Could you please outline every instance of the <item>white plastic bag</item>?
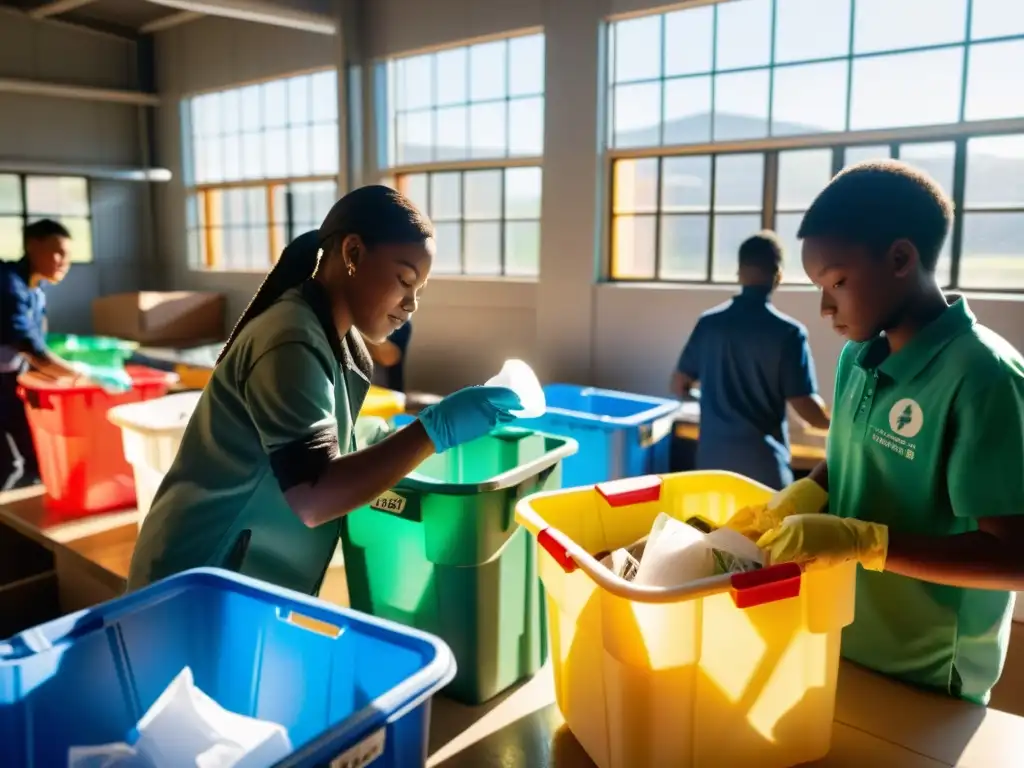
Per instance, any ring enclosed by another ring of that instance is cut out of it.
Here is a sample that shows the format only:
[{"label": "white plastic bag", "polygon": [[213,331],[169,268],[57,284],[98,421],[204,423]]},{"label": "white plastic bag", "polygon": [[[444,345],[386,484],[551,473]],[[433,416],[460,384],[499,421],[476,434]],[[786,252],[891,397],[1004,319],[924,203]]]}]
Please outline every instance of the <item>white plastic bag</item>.
[{"label": "white plastic bag", "polygon": [[513,390],[519,397],[523,406],[522,410],[513,412],[517,418],[536,418],[542,416],[546,409],[546,402],[543,390],[537,377],[531,367],[523,361],[518,359],[508,359],[499,373],[486,382],[486,386],[502,386]]},{"label": "white plastic bag", "polygon": [[68,768],[155,768],[145,757],[138,754],[136,750],[125,743],[112,743],[95,746],[73,747],[69,750],[68,761]]},{"label": "white plastic bag", "polygon": [[703,532],[662,512],[654,522],[633,583],[638,585],[664,587],[673,587],[714,575],[715,565],[712,551]]}]

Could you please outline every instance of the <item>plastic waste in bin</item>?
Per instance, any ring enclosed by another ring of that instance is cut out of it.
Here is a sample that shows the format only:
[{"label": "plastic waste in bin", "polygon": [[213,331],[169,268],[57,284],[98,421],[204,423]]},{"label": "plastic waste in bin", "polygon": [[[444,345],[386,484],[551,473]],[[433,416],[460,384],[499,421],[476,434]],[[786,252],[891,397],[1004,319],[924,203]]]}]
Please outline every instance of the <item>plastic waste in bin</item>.
[{"label": "plastic waste in bin", "polygon": [[138,346],[137,343],[109,337],[72,335],[64,334],[47,334],[46,341],[48,348],[57,356],[70,362],[78,362],[101,368],[123,368],[126,360],[131,357]]}]

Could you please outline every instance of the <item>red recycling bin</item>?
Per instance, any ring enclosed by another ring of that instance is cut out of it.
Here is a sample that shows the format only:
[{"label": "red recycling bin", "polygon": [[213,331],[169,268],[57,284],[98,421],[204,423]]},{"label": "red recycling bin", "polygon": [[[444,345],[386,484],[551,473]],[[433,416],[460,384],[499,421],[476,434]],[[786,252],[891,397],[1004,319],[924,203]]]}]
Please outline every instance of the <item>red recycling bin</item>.
[{"label": "red recycling bin", "polygon": [[131,507],[136,499],[132,469],[122,453],[120,428],[107,420],[107,411],[116,405],[153,399],[165,395],[177,378],[174,374],[139,366],[128,365],[125,369],[133,381],[132,390],[118,394],[111,394],[96,386],[62,384],[29,372],[19,377],[19,394],[24,402],[46,494],[46,507],[56,518],[69,519]]}]

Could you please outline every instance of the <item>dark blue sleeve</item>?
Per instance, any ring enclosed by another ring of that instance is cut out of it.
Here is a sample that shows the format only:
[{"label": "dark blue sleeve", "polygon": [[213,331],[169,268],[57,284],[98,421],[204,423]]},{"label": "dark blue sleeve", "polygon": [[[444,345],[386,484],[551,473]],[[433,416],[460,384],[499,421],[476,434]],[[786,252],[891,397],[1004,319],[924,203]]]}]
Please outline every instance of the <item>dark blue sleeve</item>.
[{"label": "dark blue sleeve", "polygon": [[0,343],[37,356],[47,355],[47,349],[42,329],[34,318],[32,296],[28,287],[20,277],[11,270],[3,269],[0,273]]},{"label": "dark blue sleeve", "polygon": [[412,329],[411,322],[407,322],[397,329],[388,337],[388,341],[396,345],[399,349],[404,357],[411,337]]},{"label": "dark blue sleeve", "polygon": [[816,394],[817,390],[816,380],[813,360],[806,333],[803,329],[798,329],[787,338],[781,358],[781,382],[784,399],[806,396]]},{"label": "dark blue sleeve", "polygon": [[704,334],[702,328],[702,324],[699,320],[684,347],[677,363],[676,370],[694,380],[699,380],[700,359],[702,354],[702,341]]}]

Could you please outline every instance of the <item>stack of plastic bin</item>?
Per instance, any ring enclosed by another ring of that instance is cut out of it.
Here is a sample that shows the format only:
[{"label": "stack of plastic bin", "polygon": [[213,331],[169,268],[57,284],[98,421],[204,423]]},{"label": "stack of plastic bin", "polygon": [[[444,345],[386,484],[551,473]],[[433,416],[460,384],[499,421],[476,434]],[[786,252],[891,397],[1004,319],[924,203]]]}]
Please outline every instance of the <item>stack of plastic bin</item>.
[{"label": "stack of plastic bin", "polygon": [[544,387],[547,406],[545,415],[536,419],[516,422],[522,426],[553,434],[571,437],[579,444],[579,453],[563,462],[563,487],[574,487],[614,479],[669,471],[672,422],[681,405],[678,401],[621,392],[567,384],[552,384]]},{"label": "stack of plastic bin", "polygon": [[164,395],[175,380],[174,375],[137,366],[127,366],[125,370],[134,382],[131,390],[118,394],[111,394],[94,385],[63,385],[30,373],[19,377],[19,393],[24,402],[43,481],[47,492],[46,504],[50,511],[59,517],[76,517],[133,506],[136,499],[132,468],[116,447],[121,439],[119,428],[108,420],[107,411],[114,406],[157,398]]},{"label": "stack of plastic bin", "polygon": [[612,481],[595,487],[539,494],[519,502],[516,519],[536,536],[540,547],[540,572],[547,596],[557,703],[569,727],[598,768],[684,768],[702,766],[790,766],[818,760],[829,751],[834,712],[841,630],[853,620],[855,564],[802,573],[798,565],[786,564],[740,574],[717,576],[672,588],[639,587],[612,574],[593,555],[628,546],[647,534],[661,511],[683,521],[698,517],[718,527],[742,507],[769,499],[770,489],[729,472],[695,472]]},{"label": "stack of plastic bin", "polygon": [[157,491],[175,458],[187,425],[202,393],[198,391],[187,391],[151,400],[118,406],[107,412],[108,419],[120,428],[123,454],[133,470],[136,493],[136,507],[140,514],[139,527],[148,512]]},{"label": "stack of plastic bin", "polygon": [[344,517],[341,536],[351,607],[439,635],[452,648],[460,670],[446,694],[468,704],[481,703],[534,672],[546,661],[547,649],[542,596],[530,534],[513,522],[516,501],[532,492],[560,487],[561,461],[576,450],[575,441],[522,429],[506,428],[428,459],[413,473],[369,505]]},{"label": "stack of plastic bin", "polygon": [[139,719],[185,666],[191,668],[196,686],[230,711],[284,725],[295,751],[276,765],[280,768],[370,765],[382,768],[411,768],[426,764],[431,696],[453,677],[454,668],[450,650],[438,639],[229,572],[201,569],[175,576],[113,601],[36,627],[0,644],[0,766],[66,766],[69,747],[124,742]]}]

